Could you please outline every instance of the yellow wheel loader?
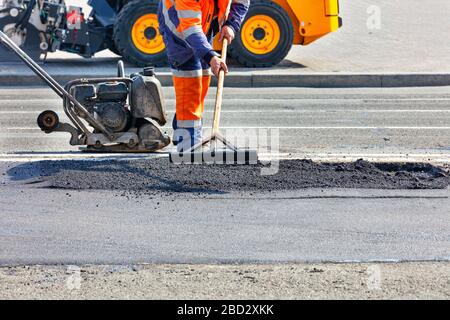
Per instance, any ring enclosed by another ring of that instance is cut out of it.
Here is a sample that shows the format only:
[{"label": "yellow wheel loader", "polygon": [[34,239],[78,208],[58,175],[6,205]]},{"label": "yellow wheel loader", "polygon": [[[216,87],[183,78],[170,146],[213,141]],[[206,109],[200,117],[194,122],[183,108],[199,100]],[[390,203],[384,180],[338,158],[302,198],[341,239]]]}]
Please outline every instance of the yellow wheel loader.
[{"label": "yellow wheel loader", "polygon": [[[129,62],[139,66],[161,66],[166,64],[165,46],[159,30],[157,15],[159,0],[87,0],[92,9],[89,17],[84,15],[82,8],[67,6],[64,0],[0,0],[0,29],[34,59],[44,56],[49,52],[64,51],[75,53],[88,59],[98,52],[109,49]],[[277,64],[285,58],[293,44],[306,45],[329,33],[337,30],[342,24],[339,14],[339,0],[251,0],[250,8],[241,30],[229,50],[230,55],[242,65],[250,67],[267,67]],[[16,58],[13,54],[0,48],[0,63]],[[215,49],[222,50],[216,37],[214,44]]]},{"label": "yellow wheel loader", "polygon": [[[342,20],[339,16],[339,0],[251,0],[250,8],[241,30],[229,50],[229,55],[242,65],[249,67],[269,67],[277,64],[285,58],[293,45],[307,45],[327,34],[338,30],[342,25]],[[165,59],[165,49],[162,37],[159,33],[156,13],[158,0],[133,0],[118,14],[114,34],[116,50],[127,60],[139,65],[146,65],[149,61],[156,66],[163,64]],[[218,52],[222,49],[217,36],[214,41],[214,47]]]},{"label": "yellow wheel loader", "polygon": [[[307,45],[327,34],[338,30],[342,25],[342,20],[339,16],[339,0],[251,0],[250,8],[241,30],[229,50],[229,55],[242,65],[249,67],[268,67],[278,64],[286,57],[293,45]],[[165,56],[164,52],[165,48],[161,36],[158,31],[158,23],[156,13],[158,0],[139,0],[139,5],[131,3],[119,14],[115,29],[130,29],[129,35],[124,33],[122,37],[126,46],[120,49],[120,43],[116,42],[121,54],[127,60],[141,65],[148,61],[153,61],[153,65],[160,65]],[[217,36],[214,41],[214,47],[218,52],[222,49]],[[120,35],[116,30],[115,34],[117,39],[121,40]]]}]

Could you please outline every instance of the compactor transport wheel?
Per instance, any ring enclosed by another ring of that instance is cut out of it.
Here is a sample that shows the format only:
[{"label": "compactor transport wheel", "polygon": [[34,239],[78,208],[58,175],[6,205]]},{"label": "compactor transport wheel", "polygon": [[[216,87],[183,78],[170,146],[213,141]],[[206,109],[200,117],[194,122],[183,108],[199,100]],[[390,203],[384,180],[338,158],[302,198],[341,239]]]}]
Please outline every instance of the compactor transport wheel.
[{"label": "compactor transport wheel", "polygon": [[232,43],[229,50],[230,56],[246,67],[269,67],[280,63],[287,55],[292,47],[294,35],[293,24],[287,12],[279,5],[269,0],[253,0],[251,4],[249,11],[243,24],[240,33]]},{"label": "compactor transport wheel", "polygon": [[43,112],[38,116],[37,123],[41,130],[47,133],[50,133],[58,127],[59,123],[59,118],[57,114],[53,111],[49,110]]},{"label": "compactor transport wheel", "polygon": [[122,8],[117,17],[114,27],[113,38],[116,50],[124,59],[140,67],[149,66],[163,66],[167,64],[165,49],[163,38],[159,31],[159,25],[157,16],[157,12],[159,0],[135,0],[128,3]]}]

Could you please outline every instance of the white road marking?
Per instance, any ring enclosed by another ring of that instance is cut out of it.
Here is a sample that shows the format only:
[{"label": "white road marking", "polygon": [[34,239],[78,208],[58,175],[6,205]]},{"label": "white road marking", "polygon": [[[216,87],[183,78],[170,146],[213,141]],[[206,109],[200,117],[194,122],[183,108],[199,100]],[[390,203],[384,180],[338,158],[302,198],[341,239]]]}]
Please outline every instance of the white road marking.
[{"label": "white road marking", "polygon": [[[449,110],[441,109],[432,109],[428,110],[420,109],[406,109],[384,110],[380,109],[376,110],[358,109],[333,109],[311,110],[290,110],[273,108],[269,112],[282,113],[346,113],[350,112],[361,113],[450,113],[450,108]],[[38,115],[42,112],[40,111],[0,111],[0,115],[12,115],[17,114]],[[260,113],[265,110],[259,110],[254,109],[250,110],[222,110],[222,113]],[[205,110],[205,113],[211,114],[215,111],[211,110]],[[175,110],[167,110],[168,113],[175,113]]]},{"label": "white road marking", "polygon": [[74,160],[86,161],[99,160],[111,160],[115,159],[120,160],[143,159],[148,159],[160,157],[168,157],[168,153],[139,154],[108,154],[90,153],[74,152],[72,153],[34,153],[12,154],[0,154],[0,162],[26,162],[47,161]]},{"label": "white road marking", "polygon": [[[450,163],[450,153],[434,154],[404,154],[356,153],[299,153],[295,154],[291,153],[258,153],[259,159],[263,162],[273,162],[277,160],[302,159],[306,159],[318,162],[352,162],[361,159],[373,162],[414,162],[448,164]],[[145,154],[106,154],[77,152],[57,153],[40,153],[0,154],[0,162],[20,162],[53,161],[69,160],[90,161],[95,160],[99,161],[114,160],[152,159],[159,157],[168,157],[169,151],[164,152]]]},{"label": "white road marking", "polygon": [[[325,101],[330,102],[334,101],[347,102],[395,102],[403,101],[408,102],[415,102],[428,101],[432,102],[441,101],[450,101],[450,98],[394,98],[396,97],[388,98],[345,98],[325,97],[303,98],[300,96],[294,96],[290,98],[286,98],[275,96],[274,97],[260,98],[248,98],[244,100],[249,101],[247,100],[256,101],[265,101],[270,100],[285,101],[298,100],[304,102],[316,102]],[[37,98],[25,99],[0,99],[0,103],[12,103],[16,104],[23,103],[29,103],[36,104],[45,102],[54,103],[61,103],[62,100],[59,98],[43,98],[35,97]],[[242,102],[244,99],[240,97],[225,96],[227,101],[238,101]],[[175,97],[167,97],[164,101],[175,102]],[[206,98],[206,101],[214,101],[215,97],[211,96]]]},{"label": "white road marking", "polygon": [[[450,130],[450,127],[432,127],[434,126],[426,127],[402,126],[371,127],[361,126],[343,126],[345,127],[325,126],[311,127],[305,126],[286,126],[282,127],[270,126],[248,126],[244,127],[221,127],[221,129],[257,129],[281,129],[314,130]],[[42,131],[38,128],[34,127],[12,127],[4,129],[0,129],[0,132],[16,130],[17,131],[33,130],[34,131]],[[171,127],[162,127],[163,130],[167,130],[172,129]],[[211,128],[206,127],[205,130],[209,130]]]},{"label": "white road marking", "polygon": [[449,130],[450,127],[426,127],[404,126],[387,126],[383,127],[361,126],[343,126],[339,127],[331,126],[288,126],[278,127],[274,126],[268,127],[264,126],[260,127],[220,127],[223,129],[290,129],[313,130],[326,130],[331,129],[329,130],[340,129],[349,130],[353,129],[362,130],[370,130],[391,129],[396,130],[400,129],[413,130]]}]

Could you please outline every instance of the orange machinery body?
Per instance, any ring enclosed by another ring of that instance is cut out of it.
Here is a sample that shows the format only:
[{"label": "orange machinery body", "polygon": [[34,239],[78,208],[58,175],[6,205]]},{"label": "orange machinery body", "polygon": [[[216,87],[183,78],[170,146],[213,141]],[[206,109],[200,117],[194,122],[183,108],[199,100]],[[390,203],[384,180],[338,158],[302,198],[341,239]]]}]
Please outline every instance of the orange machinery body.
[{"label": "orange machinery body", "polygon": [[322,37],[327,34],[338,30],[341,25],[341,21],[339,17],[339,0],[271,0],[284,8],[291,18],[294,28],[294,44],[307,45]]}]

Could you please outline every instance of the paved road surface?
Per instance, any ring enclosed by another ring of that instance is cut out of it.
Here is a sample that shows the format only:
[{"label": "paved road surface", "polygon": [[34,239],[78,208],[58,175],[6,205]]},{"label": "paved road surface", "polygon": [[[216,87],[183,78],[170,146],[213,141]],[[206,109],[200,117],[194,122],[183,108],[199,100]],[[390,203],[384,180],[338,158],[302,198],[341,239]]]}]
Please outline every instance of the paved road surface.
[{"label": "paved road surface", "polygon": [[0,264],[77,264],[190,263],[224,263],[332,261],[450,260],[450,242],[449,191],[412,192],[313,190],[264,194],[230,194],[219,198],[211,197],[198,199],[188,195],[176,195],[160,198],[139,197],[130,199],[120,196],[120,192],[73,192],[39,189],[26,189],[19,192],[17,188],[1,187],[0,192],[0,243]]},{"label": "paved road surface", "polygon": [[[435,87],[437,88],[350,89],[260,88],[250,89],[227,88],[225,92],[222,121],[221,125],[225,133],[231,137],[238,135],[238,129],[250,129],[245,133],[251,136],[256,134],[258,129],[279,129],[280,141],[280,152],[303,155],[315,153],[358,154],[401,154],[422,153],[439,155],[450,153],[450,87]],[[68,134],[60,133],[46,135],[40,131],[36,124],[36,119],[41,110],[52,109],[59,112],[63,121],[67,120],[63,114],[60,99],[47,88],[0,88],[0,153],[15,152],[41,152],[78,150],[68,145]],[[174,93],[172,88],[165,88],[167,108],[171,120],[174,110]],[[212,117],[215,90],[211,90],[207,102],[206,122],[208,126]],[[168,124],[166,131],[171,132]]]},{"label": "paved road surface", "polygon": [[[449,260],[450,253],[449,191],[309,190],[263,194],[233,193],[223,196],[193,197],[189,195],[169,195],[159,198],[121,196],[121,192],[93,191],[64,191],[43,189],[36,185],[18,185],[8,181],[8,175],[0,175],[0,264],[178,262],[198,263],[243,262],[382,260]],[[253,90],[227,89],[222,123],[227,128],[246,127],[273,127],[281,130],[281,151],[301,156],[306,153],[369,154],[431,154],[448,157],[450,122],[450,88],[374,89],[343,90],[317,89],[266,89]],[[66,135],[45,135],[36,129],[34,122],[39,111],[49,108],[60,110],[60,102],[47,90],[42,88],[22,89],[0,89],[0,152],[13,154],[0,156],[4,160],[13,157],[15,152],[25,152],[24,157],[33,157],[29,151],[61,154],[69,150]],[[166,90],[169,111],[173,110],[173,91]],[[4,173],[16,163],[2,162],[0,172]],[[212,103],[212,94],[207,102],[209,110]]]}]

